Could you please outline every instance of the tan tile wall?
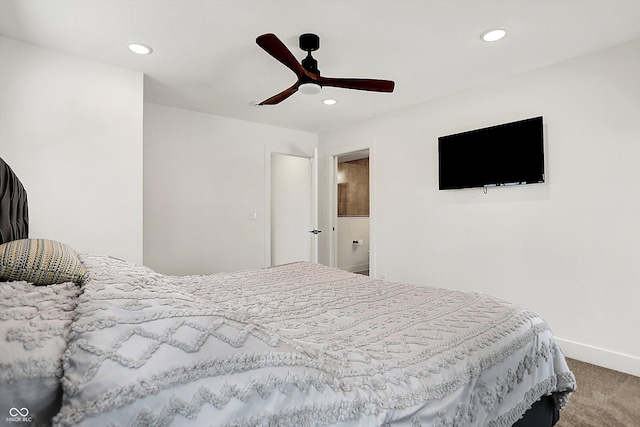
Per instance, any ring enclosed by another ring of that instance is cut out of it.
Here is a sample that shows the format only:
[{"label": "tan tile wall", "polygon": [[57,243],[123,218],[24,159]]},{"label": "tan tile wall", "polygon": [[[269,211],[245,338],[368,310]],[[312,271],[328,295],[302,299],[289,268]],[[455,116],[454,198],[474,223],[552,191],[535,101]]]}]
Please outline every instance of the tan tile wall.
[{"label": "tan tile wall", "polygon": [[369,158],[352,161],[338,164],[338,217],[355,216],[369,216]]}]

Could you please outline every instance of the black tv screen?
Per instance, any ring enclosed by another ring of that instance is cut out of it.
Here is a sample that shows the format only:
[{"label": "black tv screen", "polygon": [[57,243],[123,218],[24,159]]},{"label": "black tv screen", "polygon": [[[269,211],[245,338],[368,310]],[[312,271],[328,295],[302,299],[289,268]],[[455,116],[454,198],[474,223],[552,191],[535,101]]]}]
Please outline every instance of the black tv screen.
[{"label": "black tv screen", "polygon": [[536,117],[528,119],[441,137],[438,140],[439,162],[439,190],[537,183],[544,182],[543,117]]}]

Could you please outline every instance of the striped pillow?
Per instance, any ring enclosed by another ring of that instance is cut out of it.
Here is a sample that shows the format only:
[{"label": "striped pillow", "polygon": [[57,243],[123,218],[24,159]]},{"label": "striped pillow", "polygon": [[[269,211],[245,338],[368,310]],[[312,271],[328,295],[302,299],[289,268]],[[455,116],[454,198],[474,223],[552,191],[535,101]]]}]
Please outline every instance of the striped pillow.
[{"label": "striped pillow", "polygon": [[46,285],[70,282],[81,284],[86,280],[86,271],[76,252],[68,246],[56,241],[43,239],[21,239],[0,245],[0,281],[26,281],[38,285]]}]

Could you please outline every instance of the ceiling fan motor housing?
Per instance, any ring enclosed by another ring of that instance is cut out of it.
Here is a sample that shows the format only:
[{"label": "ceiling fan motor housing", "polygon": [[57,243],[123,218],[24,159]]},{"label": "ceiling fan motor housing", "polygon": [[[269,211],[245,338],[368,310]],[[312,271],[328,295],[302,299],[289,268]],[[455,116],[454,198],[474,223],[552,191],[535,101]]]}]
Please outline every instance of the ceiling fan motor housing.
[{"label": "ceiling fan motor housing", "polygon": [[317,61],[312,57],[310,52],[309,52],[306,58],[303,59],[301,63],[304,68],[308,71],[313,74],[319,75],[321,73],[320,72],[317,66]]}]

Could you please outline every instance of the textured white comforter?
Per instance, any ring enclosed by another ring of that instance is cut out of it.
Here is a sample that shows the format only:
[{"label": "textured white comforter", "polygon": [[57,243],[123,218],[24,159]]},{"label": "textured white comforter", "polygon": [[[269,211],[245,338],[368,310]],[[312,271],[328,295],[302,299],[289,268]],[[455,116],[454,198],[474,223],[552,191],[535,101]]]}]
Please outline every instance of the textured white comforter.
[{"label": "textured white comforter", "polygon": [[104,426],[108,425],[277,426],[337,425],[344,426],[511,426],[540,396],[556,392],[561,407],[576,383],[546,323],[535,314],[519,306],[478,294],[386,282],[311,263],[297,263],[266,269],[205,276],[170,277],[110,257],[81,256],[91,280],[83,286],[64,359],[63,406],[53,425]]},{"label": "textured white comforter", "polygon": [[58,412],[62,393],[60,382],[63,373],[62,364],[62,356],[66,347],[67,332],[74,314],[80,287],[72,283],[67,283],[45,286],[38,286],[25,282],[0,282],[0,425],[48,425],[51,417]]}]

